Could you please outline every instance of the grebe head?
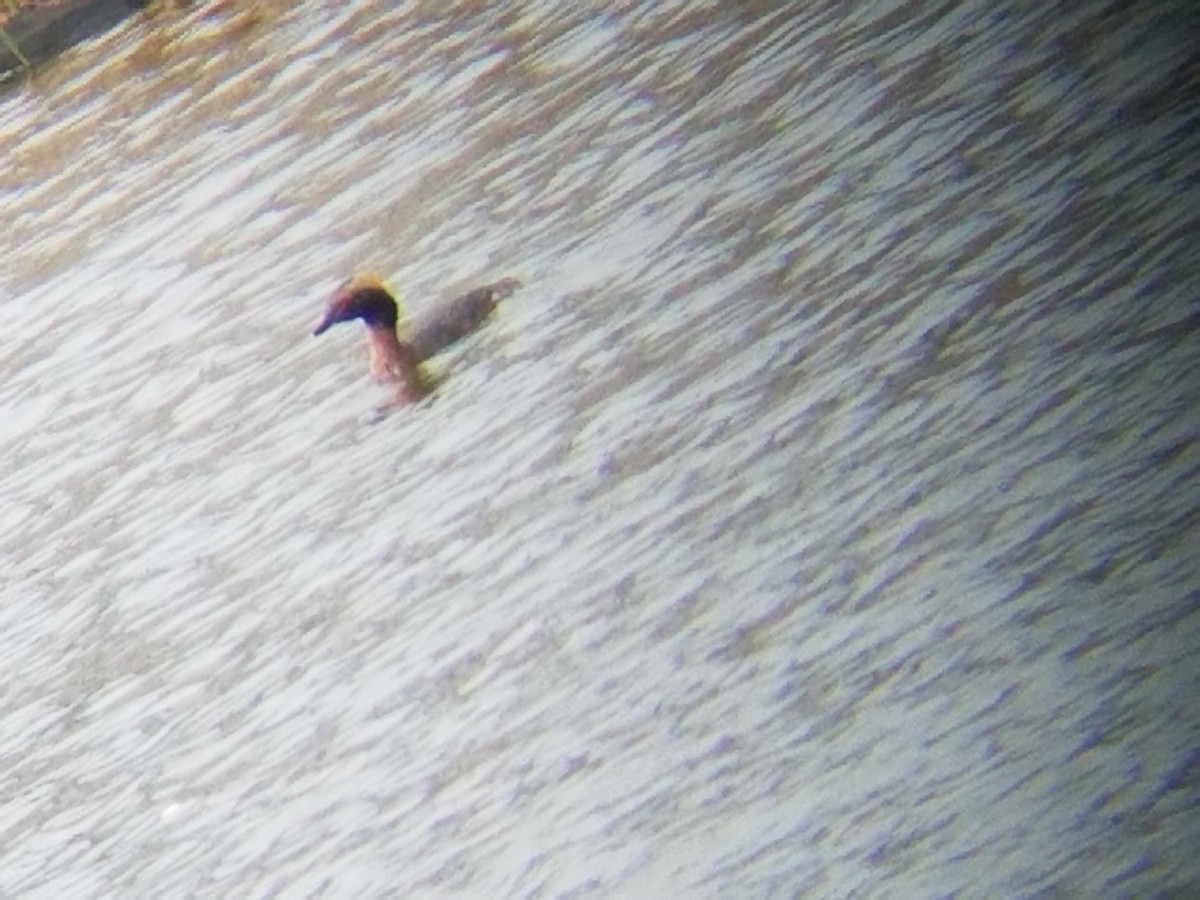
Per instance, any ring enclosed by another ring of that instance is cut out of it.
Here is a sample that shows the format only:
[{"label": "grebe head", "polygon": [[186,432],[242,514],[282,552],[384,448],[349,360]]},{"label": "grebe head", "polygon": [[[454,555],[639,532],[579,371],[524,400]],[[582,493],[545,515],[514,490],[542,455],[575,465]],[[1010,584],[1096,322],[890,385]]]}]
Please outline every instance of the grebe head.
[{"label": "grebe head", "polygon": [[398,309],[395,299],[379,280],[373,277],[359,275],[341,285],[327,303],[324,317],[313,332],[314,336],[321,334],[335,324],[360,318],[368,328],[385,328],[395,332],[398,318]]}]

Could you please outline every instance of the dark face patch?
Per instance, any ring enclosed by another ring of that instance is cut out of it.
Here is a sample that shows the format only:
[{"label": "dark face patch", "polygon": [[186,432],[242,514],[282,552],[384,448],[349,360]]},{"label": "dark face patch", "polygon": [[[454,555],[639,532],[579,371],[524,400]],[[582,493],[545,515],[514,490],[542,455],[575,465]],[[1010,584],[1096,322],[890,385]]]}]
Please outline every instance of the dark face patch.
[{"label": "dark face patch", "polygon": [[394,331],[397,323],[397,308],[394,298],[384,289],[377,287],[366,287],[338,293],[328,304],[325,316],[313,333],[319,336],[332,325],[360,318],[368,328],[388,328]]}]

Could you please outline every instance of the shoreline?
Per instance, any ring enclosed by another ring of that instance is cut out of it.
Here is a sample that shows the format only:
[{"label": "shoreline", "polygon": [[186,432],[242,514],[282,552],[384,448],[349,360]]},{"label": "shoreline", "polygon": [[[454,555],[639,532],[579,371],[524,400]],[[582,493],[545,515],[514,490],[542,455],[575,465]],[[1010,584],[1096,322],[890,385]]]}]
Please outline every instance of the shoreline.
[{"label": "shoreline", "polygon": [[54,3],[19,7],[0,23],[0,89],[18,82],[22,73],[37,67],[68,48],[107,31],[148,5],[148,0],[62,0]]}]

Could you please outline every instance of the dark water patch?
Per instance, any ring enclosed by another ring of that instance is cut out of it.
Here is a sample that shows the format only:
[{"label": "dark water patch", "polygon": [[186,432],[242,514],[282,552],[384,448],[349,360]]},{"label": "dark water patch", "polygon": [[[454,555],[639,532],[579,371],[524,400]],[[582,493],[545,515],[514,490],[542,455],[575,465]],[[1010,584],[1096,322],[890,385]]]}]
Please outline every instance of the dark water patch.
[{"label": "dark water patch", "polygon": [[20,70],[40,65],[63,51],[110,29],[132,14],[148,5],[149,0],[54,0],[54,2],[21,4],[16,13],[8,16],[0,25],[7,40],[0,42],[0,84],[13,83]]}]

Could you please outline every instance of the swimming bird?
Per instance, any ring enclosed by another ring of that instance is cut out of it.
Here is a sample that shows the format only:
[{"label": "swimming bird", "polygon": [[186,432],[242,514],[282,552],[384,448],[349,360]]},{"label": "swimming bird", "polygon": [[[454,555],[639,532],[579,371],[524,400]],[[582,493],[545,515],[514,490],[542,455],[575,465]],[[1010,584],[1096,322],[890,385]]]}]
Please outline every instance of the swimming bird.
[{"label": "swimming bird", "polygon": [[312,334],[319,336],[336,323],[361,319],[367,330],[370,373],[377,382],[395,385],[394,403],[399,405],[418,401],[432,392],[433,383],[423,368],[422,363],[480,327],[490,316],[499,301],[510,296],[521,283],[512,277],[476,289],[447,303],[433,308],[421,316],[411,329],[398,330],[399,312],[395,298],[381,282],[373,276],[358,275],[342,284],[327,303],[325,315]]}]

